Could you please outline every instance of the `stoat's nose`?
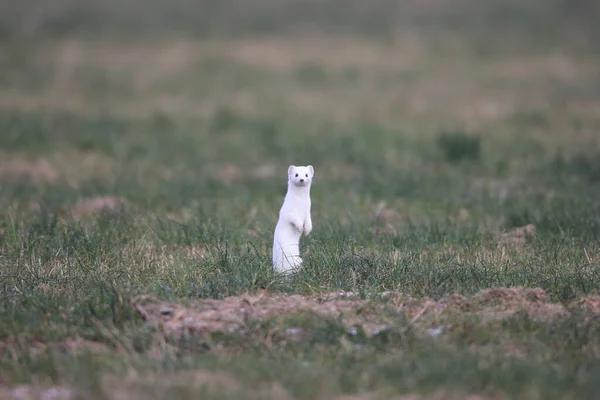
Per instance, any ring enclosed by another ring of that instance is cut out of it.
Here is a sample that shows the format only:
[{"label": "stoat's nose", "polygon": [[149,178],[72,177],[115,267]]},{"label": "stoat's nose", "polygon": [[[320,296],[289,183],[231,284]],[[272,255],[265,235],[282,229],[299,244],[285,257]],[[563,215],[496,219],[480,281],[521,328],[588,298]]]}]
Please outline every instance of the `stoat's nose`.
[{"label": "stoat's nose", "polygon": [[300,179],[300,182],[303,183],[304,181],[304,179]]}]

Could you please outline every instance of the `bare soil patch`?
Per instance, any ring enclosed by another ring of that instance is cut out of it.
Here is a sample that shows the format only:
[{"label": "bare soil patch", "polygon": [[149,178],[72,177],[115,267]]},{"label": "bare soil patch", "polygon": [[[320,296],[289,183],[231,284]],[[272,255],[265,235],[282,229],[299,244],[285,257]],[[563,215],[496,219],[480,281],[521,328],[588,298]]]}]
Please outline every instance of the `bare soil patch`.
[{"label": "bare soil patch", "polygon": [[36,400],[40,399],[49,400],[69,400],[77,398],[74,391],[68,387],[58,386],[50,386],[46,387],[38,386],[29,386],[21,385],[11,388],[0,388],[0,398],[4,399],[21,400]]},{"label": "bare soil patch", "polygon": [[[113,400],[121,400],[155,398],[162,398],[169,395],[172,388],[184,388],[188,390],[201,389],[206,393],[226,395],[232,396],[251,393],[252,398],[279,400],[288,400],[294,398],[283,385],[276,381],[267,383],[256,389],[248,389],[241,384],[233,377],[223,372],[215,373],[204,371],[191,371],[157,375],[153,374],[142,375],[132,374],[126,377],[107,376],[102,381],[103,393]],[[414,393],[404,395],[392,396],[384,391],[379,391],[333,396],[324,393],[314,398],[319,399],[350,400],[499,400],[507,398],[499,395],[469,395],[456,391],[437,391],[426,395]],[[68,400],[79,398],[83,393],[64,386],[40,386],[20,385],[10,388],[0,388],[0,398],[16,400],[35,400],[39,399]],[[148,397],[150,390],[154,396]]]},{"label": "bare soil patch", "polygon": [[102,384],[105,393],[109,393],[112,399],[130,399],[132,394],[144,393],[149,390],[156,394],[156,398],[163,398],[168,397],[169,389],[179,387],[189,389],[197,389],[201,388],[211,393],[231,393],[240,390],[241,384],[232,376],[224,372],[217,373],[213,372],[197,370],[198,371],[188,371],[160,374],[133,374],[125,377],[109,375],[104,378]]}]

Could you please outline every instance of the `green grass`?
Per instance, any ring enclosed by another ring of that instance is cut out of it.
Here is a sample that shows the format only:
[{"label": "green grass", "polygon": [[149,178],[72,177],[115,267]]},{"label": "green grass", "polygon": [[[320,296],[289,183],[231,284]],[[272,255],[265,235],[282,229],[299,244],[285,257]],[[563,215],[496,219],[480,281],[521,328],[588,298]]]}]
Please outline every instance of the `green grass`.
[{"label": "green grass", "polygon": [[[598,28],[580,15],[593,15],[597,7],[572,8],[560,2],[478,6],[471,2],[405,6],[404,14],[385,1],[358,3],[292,1],[275,7],[261,0],[251,9],[237,1],[211,5],[214,19],[199,16],[199,6],[179,1],[168,7],[157,1],[141,8],[136,0],[121,9],[112,2],[55,9],[39,18],[20,6],[1,11],[0,152],[0,398],[23,386],[34,394],[54,386],[68,390],[72,398],[367,399],[389,398],[460,399],[472,394],[481,398],[558,399],[599,397],[600,362],[597,311],[576,306],[585,296],[592,304],[600,286],[600,135],[599,56],[591,51]],[[374,318],[390,328],[372,337],[359,329],[352,333],[342,319],[280,310],[277,317],[244,320],[239,330],[176,337],[143,319],[136,302],[140,295],[192,308],[207,300],[264,292],[315,299],[329,292],[351,291],[377,309],[374,316],[361,308],[357,319]],[[302,240],[303,270],[288,278],[273,273],[270,262],[272,233],[286,188],[286,171],[289,164],[315,166],[312,194],[314,231]],[[543,288],[549,298],[521,309],[514,302],[480,305],[481,290],[497,287]],[[468,297],[472,308],[449,311],[440,306],[454,292]],[[101,212],[86,200],[122,199],[122,206]],[[432,312],[410,309],[411,301],[438,302]],[[401,303],[380,299],[388,291],[403,293]],[[518,236],[516,228],[535,224],[535,235]],[[111,34],[92,36],[102,26],[112,27]],[[296,340],[289,329],[302,331]],[[558,316],[547,310],[568,310]]]}]

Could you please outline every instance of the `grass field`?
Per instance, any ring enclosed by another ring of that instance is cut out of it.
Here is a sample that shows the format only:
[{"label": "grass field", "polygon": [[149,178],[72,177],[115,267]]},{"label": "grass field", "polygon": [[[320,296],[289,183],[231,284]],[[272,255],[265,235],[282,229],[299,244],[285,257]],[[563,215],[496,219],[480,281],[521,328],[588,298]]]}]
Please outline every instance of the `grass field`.
[{"label": "grass field", "polygon": [[[1,4],[0,10],[0,398],[29,399],[437,399],[595,399],[600,397],[600,33],[597,22],[600,10],[594,2],[536,1],[517,2],[348,0],[257,0],[197,1],[26,1]],[[273,273],[270,262],[272,235],[286,188],[286,172],[289,164],[314,165],[313,233],[301,241],[304,269],[287,278]]]}]

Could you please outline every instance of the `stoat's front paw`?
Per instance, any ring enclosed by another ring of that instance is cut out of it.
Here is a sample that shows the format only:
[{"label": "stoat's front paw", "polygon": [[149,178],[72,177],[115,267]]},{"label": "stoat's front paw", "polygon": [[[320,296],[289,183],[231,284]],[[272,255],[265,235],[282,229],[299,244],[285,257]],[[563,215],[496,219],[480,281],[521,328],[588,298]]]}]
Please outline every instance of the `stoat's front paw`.
[{"label": "stoat's front paw", "polygon": [[301,221],[302,220],[296,220],[292,219],[291,221],[291,225],[299,232],[302,233],[303,229],[303,225]]},{"label": "stoat's front paw", "polygon": [[307,237],[311,232],[313,227],[311,221],[307,221],[304,226],[304,233]]}]

